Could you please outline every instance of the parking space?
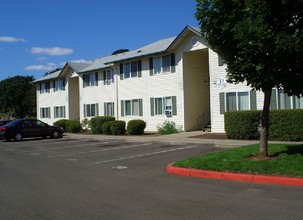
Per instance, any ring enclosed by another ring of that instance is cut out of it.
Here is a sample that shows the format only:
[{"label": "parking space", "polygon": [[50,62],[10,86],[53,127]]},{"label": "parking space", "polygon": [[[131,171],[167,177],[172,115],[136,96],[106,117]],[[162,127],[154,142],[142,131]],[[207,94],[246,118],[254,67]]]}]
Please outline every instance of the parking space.
[{"label": "parking space", "polygon": [[[200,145],[188,144],[175,146],[173,145],[149,142],[141,143],[134,142],[132,143],[114,140],[92,140],[88,139],[78,140],[66,138],[60,139],[30,139],[20,142],[9,142],[1,141],[0,146],[0,150],[10,152],[10,156],[21,157],[28,157],[31,159],[42,160],[40,159],[46,160],[63,161],[77,163],[87,166],[101,166],[107,164],[115,164],[123,161],[124,164],[133,160],[143,160],[146,158],[158,158],[165,154],[169,159],[169,155],[173,154],[178,155],[196,155],[198,151],[202,153],[204,148]],[[168,159],[167,162],[174,162]],[[211,150],[208,146],[206,150]]]},{"label": "parking space", "polygon": [[[202,212],[203,218],[222,219],[255,219],[255,213],[260,212],[268,219],[274,219],[277,215],[284,219],[302,219],[302,188],[259,185],[255,184],[180,177],[167,174],[165,170],[166,165],[178,160],[223,149],[216,148],[210,145],[195,144],[173,145],[151,142],[126,142],[115,140],[95,140],[85,139],[77,140],[64,137],[60,139],[28,139],[21,142],[10,142],[0,141],[0,219],[145,219],[200,219]],[[283,210],[277,207],[285,207]]]}]

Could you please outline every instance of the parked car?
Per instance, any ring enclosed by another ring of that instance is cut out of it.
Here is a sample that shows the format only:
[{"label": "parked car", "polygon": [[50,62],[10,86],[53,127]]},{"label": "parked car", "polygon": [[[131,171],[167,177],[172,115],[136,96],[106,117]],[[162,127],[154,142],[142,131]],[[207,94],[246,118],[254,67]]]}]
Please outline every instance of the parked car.
[{"label": "parked car", "polygon": [[2,126],[12,121],[13,120],[0,120],[0,126]]},{"label": "parked car", "polygon": [[40,137],[45,138],[49,136],[49,137],[54,138],[59,138],[63,136],[64,130],[62,127],[55,126],[51,126],[39,120],[35,119],[18,119],[13,121],[12,121],[2,126],[0,126],[0,137],[2,137],[7,141],[11,141],[9,140],[14,139],[16,141],[22,141],[23,138],[34,137]]}]

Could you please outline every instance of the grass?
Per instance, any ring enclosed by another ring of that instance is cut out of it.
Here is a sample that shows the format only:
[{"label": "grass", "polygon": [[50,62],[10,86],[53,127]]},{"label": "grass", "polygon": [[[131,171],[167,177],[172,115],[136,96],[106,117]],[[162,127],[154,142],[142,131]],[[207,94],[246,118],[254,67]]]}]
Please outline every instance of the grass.
[{"label": "grass", "polygon": [[255,160],[250,157],[257,156],[259,145],[248,146],[225,150],[226,151],[212,153],[192,158],[179,161],[173,165],[177,167],[197,169],[230,172],[239,173],[272,175],[277,176],[303,177],[303,145],[270,144],[268,147],[268,152],[271,158],[267,160]]}]

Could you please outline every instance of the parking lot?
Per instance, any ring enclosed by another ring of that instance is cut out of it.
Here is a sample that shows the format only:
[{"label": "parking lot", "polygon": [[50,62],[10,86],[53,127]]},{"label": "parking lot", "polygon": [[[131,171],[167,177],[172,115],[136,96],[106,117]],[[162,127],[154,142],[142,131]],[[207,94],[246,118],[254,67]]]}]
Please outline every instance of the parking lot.
[{"label": "parking lot", "polygon": [[10,142],[0,141],[0,219],[163,219],[255,219],[258,212],[258,219],[276,219],[276,215],[284,219],[302,219],[303,193],[301,188],[292,187],[263,185],[248,183],[189,178],[169,175],[165,172],[165,167],[171,162],[213,151],[223,150],[210,145],[194,144],[173,145],[153,142],[125,142],[113,139],[112,140],[70,139],[65,137],[61,139],[30,139],[19,142]]}]

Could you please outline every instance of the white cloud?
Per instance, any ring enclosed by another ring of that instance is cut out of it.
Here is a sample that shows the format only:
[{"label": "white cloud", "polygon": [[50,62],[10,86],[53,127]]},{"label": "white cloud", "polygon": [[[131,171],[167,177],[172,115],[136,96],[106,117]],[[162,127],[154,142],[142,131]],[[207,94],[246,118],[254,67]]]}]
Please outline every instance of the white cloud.
[{"label": "white cloud", "polygon": [[30,51],[33,54],[42,54],[46,55],[53,56],[65,55],[73,53],[73,50],[68,48],[62,48],[58,47],[48,48],[36,47],[32,47]]},{"label": "white cloud", "polygon": [[0,36],[0,42],[10,43],[25,42],[26,42],[26,40],[22,38],[18,38],[7,36]]},{"label": "white cloud", "polygon": [[32,65],[25,67],[25,70],[33,70],[38,71],[45,70],[49,71],[54,69],[58,67],[59,66],[54,63],[49,63],[45,65]]}]

